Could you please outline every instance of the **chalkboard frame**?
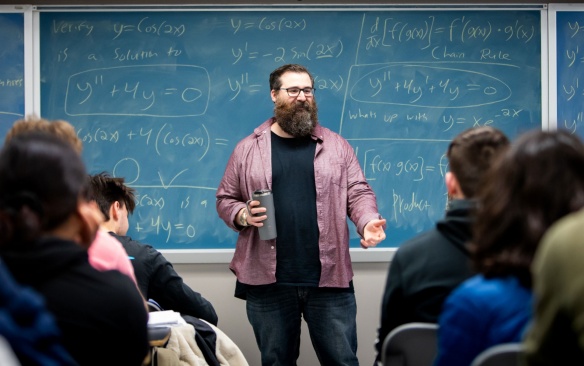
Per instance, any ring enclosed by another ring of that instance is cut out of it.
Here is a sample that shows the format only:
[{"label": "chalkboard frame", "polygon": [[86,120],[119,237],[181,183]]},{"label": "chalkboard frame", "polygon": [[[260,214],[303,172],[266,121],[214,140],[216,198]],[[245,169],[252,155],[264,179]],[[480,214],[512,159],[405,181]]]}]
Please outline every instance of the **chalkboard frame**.
[{"label": "chalkboard frame", "polygon": [[[397,10],[434,10],[438,11],[459,10],[537,10],[541,12],[541,46],[542,116],[541,127],[545,129],[549,128],[548,122],[545,118],[548,114],[548,103],[549,99],[547,91],[548,74],[547,69],[548,58],[545,51],[548,47],[547,5],[477,5],[471,6],[449,5],[414,6],[408,5],[366,6],[360,5],[302,6],[293,8],[289,5],[275,6],[228,6],[220,5],[212,6],[206,5],[204,6],[37,6],[33,7],[33,28],[38,29],[40,12],[55,11],[59,12],[72,11],[110,11],[114,12],[123,11],[174,11],[184,9],[204,11],[240,10],[244,11],[257,10],[276,10],[280,11],[291,10],[329,11],[358,10],[378,11]],[[235,249],[161,249],[166,257],[174,263],[229,263]],[[351,248],[352,261],[357,262],[389,262],[397,248],[371,248],[366,250],[359,248]],[[34,64],[34,88],[28,89],[33,91],[34,111],[40,111],[40,84],[39,35],[33,34],[36,58]],[[391,236],[391,227],[387,234]]]},{"label": "chalkboard frame", "polygon": [[[33,112],[34,81],[33,72],[33,66],[34,60],[32,51],[33,47],[32,36],[33,38],[32,15],[32,7],[28,5],[0,5],[0,14],[20,14],[23,18],[22,26],[23,36],[22,42],[24,62],[23,63],[23,89],[24,87],[23,100],[19,101],[19,102],[23,103],[23,114],[13,115],[15,119],[22,117]],[[5,40],[9,42],[13,42],[16,40]],[[2,138],[5,128],[2,128]]]}]

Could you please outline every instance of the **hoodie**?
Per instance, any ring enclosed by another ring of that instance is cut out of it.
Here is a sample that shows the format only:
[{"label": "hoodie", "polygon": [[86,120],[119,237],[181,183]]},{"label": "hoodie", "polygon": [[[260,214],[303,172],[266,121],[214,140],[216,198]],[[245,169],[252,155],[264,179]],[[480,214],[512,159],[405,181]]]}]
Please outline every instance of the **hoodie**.
[{"label": "hoodie", "polygon": [[472,237],[472,225],[471,212],[475,206],[475,202],[471,200],[452,200],[444,218],[437,223],[435,228],[419,235],[402,244],[394,256],[389,270],[381,308],[381,322],[375,346],[377,353],[377,361],[379,361],[383,342],[390,331],[400,325],[411,322],[424,322],[437,323],[438,317],[441,311],[443,303],[452,290],[465,280],[475,274],[471,268],[469,253],[467,243]]}]

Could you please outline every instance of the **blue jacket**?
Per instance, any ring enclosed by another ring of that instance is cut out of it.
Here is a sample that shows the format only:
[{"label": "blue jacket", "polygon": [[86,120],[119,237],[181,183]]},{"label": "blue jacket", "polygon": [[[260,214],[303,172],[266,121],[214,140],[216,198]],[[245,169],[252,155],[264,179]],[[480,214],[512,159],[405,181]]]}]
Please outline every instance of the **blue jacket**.
[{"label": "blue jacket", "polygon": [[12,348],[20,363],[25,365],[64,366],[77,364],[61,344],[61,333],[52,314],[46,308],[43,298],[33,290],[27,287],[21,286],[15,281],[2,261],[0,263],[0,335],[6,339]]},{"label": "blue jacket", "polygon": [[515,277],[495,278],[488,279],[480,275],[475,275],[464,282],[451,293],[444,304],[442,312],[439,317],[438,344],[438,354],[433,366],[469,366],[476,356],[485,349],[498,344],[521,341],[524,331],[532,315],[532,291],[522,286]]}]

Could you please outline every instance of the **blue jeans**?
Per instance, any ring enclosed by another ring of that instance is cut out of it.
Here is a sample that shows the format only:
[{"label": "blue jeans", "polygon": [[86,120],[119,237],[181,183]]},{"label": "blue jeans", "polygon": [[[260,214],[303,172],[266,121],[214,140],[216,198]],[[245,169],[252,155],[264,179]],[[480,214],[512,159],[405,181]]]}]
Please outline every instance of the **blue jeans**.
[{"label": "blue jeans", "polygon": [[263,366],[272,366],[295,365],[299,355],[301,320],[303,315],[307,324],[312,344],[321,365],[338,365],[355,366],[360,365],[356,356],[357,346],[356,321],[356,302],[354,292],[336,292],[315,287],[277,286],[248,288],[246,306],[248,319],[253,328],[258,346],[260,350]]}]

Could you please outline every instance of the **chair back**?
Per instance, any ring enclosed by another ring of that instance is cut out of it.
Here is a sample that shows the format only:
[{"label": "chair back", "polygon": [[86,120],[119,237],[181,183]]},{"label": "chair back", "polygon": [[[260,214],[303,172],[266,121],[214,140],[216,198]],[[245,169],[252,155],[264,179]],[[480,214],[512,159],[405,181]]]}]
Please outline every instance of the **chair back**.
[{"label": "chair back", "polygon": [[437,336],[438,324],[415,322],[404,324],[392,330],[385,339],[382,346],[382,366],[431,366],[437,353]]},{"label": "chair back", "polygon": [[5,337],[0,335],[0,365],[5,366],[19,366],[21,365],[19,361],[10,344]]},{"label": "chair back", "polygon": [[520,343],[507,343],[498,345],[489,348],[480,353],[472,362],[471,366],[516,366],[520,365],[521,355],[523,351],[522,344]]}]

